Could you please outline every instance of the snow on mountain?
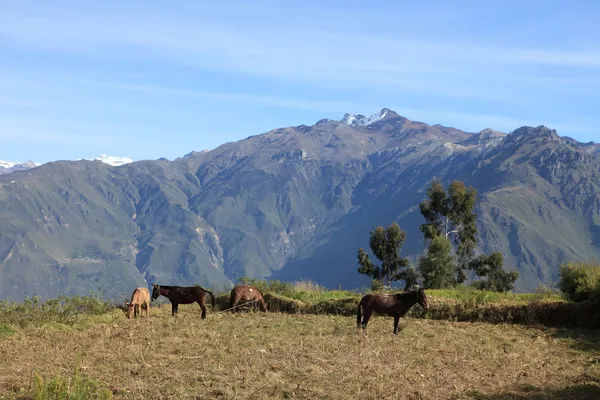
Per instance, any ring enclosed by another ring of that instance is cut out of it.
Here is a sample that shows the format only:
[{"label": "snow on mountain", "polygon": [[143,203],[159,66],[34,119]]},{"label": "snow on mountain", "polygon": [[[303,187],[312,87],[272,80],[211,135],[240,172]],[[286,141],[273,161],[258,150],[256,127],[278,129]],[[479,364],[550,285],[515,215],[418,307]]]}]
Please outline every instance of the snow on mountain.
[{"label": "snow on mountain", "polygon": [[17,164],[19,163],[4,161],[0,160],[0,168],[11,168]]},{"label": "snow on mountain", "polygon": [[26,170],[41,165],[30,161],[24,163],[18,162],[14,162],[4,161],[0,160],[0,175],[6,174],[21,170]]},{"label": "snow on mountain", "polygon": [[379,112],[369,116],[365,116],[360,114],[356,115],[354,114],[346,113],[340,122],[344,123],[350,126],[367,126],[374,123],[378,122],[386,118],[390,112],[388,109],[383,109]]},{"label": "snow on mountain", "polygon": [[[41,165],[41,164],[30,161],[24,163],[18,162],[13,162],[0,160],[0,175],[11,173],[17,171],[30,169]],[[106,164],[113,166],[119,166],[133,162],[133,160],[129,158],[125,157],[120,157],[108,156],[107,154],[103,154],[98,157],[91,159],[84,159],[90,161],[100,161]],[[83,160],[79,159],[75,161]]]},{"label": "snow on mountain", "polygon": [[119,157],[109,156],[105,154],[100,155],[102,156],[96,157],[92,160],[95,161],[100,161],[106,164],[113,166],[120,166],[126,164],[131,163],[134,161],[132,159],[125,157]]}]

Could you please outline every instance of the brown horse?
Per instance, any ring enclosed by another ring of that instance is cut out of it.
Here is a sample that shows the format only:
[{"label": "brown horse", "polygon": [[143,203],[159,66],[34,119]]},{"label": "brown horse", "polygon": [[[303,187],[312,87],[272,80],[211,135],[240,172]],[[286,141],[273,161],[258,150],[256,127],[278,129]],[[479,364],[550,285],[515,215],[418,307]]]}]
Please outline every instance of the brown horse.
[{"label": "brown horse", "polygon": [[393,334],[396,335],[398,330],[399,321],[408,311],[414,304],[419,303],[424,309],[428,309],[427,297],[422,287],[420,289],[402,293],[392,294],[368,294],[363,297],[359,303],[357,313],[357,328],[360,333],[361,325],[361,306],[364,312],[364,316],[362,320],[362,329],[365,335],[368,322],[374,312],[379,315],[392,316],[394,319],[394,327]]},{"label": "brown horse", "polygon": [[[268,306],[265,300],[261,291],[257,288],[253,286],[243,285],[237,285],[231,290],[230,299],[230,308],[235,307],[240,300],[246,302],[252,301],[259,303],[261,311],[267,312]],[[233,308],[231,311],[234,312]]]},{"label": "brown horse", "polygon": [[[127,309],[127,317],[129,320],[133,316],[135,319],[138,315],[143,316],[143,311],[146,310],[146,317],[149,317],[150,299],[150,294],[148,289],[144,287],[141,287],[134,289],[129,303],[125,302]],[[140,308],[141,307],[142,311],[140,314]]]},{"label": "brown horse", "polygon": [[206,317],[205,297],[207,292],[211,296],[213,309],[216,303],[213,293],[199,286],[190,287],[168,286],[153,284],[152,300],[156,300],[160,295],[164,296],[170,300],[172,305],[172,316],[175,316],[178,312],[178,304],[190,304],[197,302],[200,306],[202,310],[201,319],[205,319]]}]

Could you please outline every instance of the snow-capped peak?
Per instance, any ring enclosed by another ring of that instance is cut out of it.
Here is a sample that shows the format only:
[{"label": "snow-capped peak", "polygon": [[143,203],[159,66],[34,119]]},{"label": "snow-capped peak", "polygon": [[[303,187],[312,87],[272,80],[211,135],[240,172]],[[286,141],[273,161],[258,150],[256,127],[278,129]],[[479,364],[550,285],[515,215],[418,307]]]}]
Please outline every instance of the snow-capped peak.
[{"label": "snow-capped peak", "polygon": [[11,168],[15,166],[17,164],[19,164],[20,163],[4,161],[0,160],[0,168]]},{"label": "snow-capped peak", "polygon": [[0,168],[20,168],[18,167],[27,168],[31,168],[39,166],[41,164],[33,162],[34,161],[20,162],[14,162],[4,161],[0,160]]},{"label": "snow-capped peak", "polygon": [[369,116],[365,116],[360,114],[356,115],[354,114],[346,113],[343,118],[340,122],[344,123],[350,126],[367,126],[382,120],[388,116],[393,113],[393,112],[388,109],[384,108],[380,112],[373,114]]},{"label": "snow-capped peak", "polygon": [[14,162],[4,161],[0,160],[0,175],[9,173],[21,170],[25,170],[39,166],[41,164],[30,161],[24,163],[20,162]]},{"label": "snow-capped peak", "polygon": [[134,161],[132,159],[125,157],[119,157],[109,156],[105,154],[100,155],[102,156],[96,157],[91,161],[100,161],[106,164],[113,166],[120,166],[126,164],[131,163]]}]

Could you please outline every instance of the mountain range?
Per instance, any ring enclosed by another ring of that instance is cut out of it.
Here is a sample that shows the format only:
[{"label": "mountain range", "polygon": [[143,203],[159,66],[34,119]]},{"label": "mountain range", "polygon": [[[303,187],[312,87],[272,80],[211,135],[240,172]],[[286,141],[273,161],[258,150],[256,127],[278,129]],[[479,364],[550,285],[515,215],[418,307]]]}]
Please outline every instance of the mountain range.
[{"label": "mountain range", "polygon": [[490,129],[471,133],[454,128],[411,121],[386,108],[371,116],[347,114],[339,121],[323,119],[314,124],[281,128],[223,145],[211,151],[193,152],[171,161],[165,159],[130,162],[115,167],[99,160],[58,161],[0,176],[0,298],[17,299],[37,294],[43,298],[100,290],[112,297],[127,296],[133,288],[155,283],[227,288],[241,276],[287,280],[310,279],[328,287],[354,288],[369,283],[367,278],[357,273],[357,248],[368,248],[369,230],[396,221],[408,234],[402,251],[414,264],[425,245],[418,225],[424,222],[418,208],[432,179],[461,179],[478,190],[478,252],[502,251],[506,268],[520,271],[516,291],[533,291],[538,284],[556,282],[560,263],[571,260],[589,260],[600,257],[600,145],[558,136],[556,131],[543,126],[519,128],[508,134]]},{"label": "mountain range", "polygon": [[29,161],[24,163],[16,162],[12,162],[4,161],[0,160],[0,175],[6,174],[17,171],[22,170],[30,169],[40,165],[40,164]]},{"label": "mountain range", "polygon": [[[0,175],[9,173],[17,171],[30,169],[41,165],[40,163],[36,163],[31,160],[25,163],[4,161],[0,160]],[[125,157],[119,157],[109,156],[103,153],[101,156],[91,159],[101,161],[109,165],[114,166],[118,166],[133,162],[133,160],[129,158]]]}]

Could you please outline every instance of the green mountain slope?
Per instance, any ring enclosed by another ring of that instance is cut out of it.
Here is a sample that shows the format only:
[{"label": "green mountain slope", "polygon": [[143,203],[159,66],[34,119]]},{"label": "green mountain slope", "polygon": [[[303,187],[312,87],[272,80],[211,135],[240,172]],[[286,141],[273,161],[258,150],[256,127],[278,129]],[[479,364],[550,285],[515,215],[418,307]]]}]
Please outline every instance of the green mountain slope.
[{"label": "green mountain slope", "polygon": [[112,297],[128,296],[135,287],[154,283],[227,287],[240,276],[292,279],[310,278],[325,285],[353,287],[367,282],[356,271],[356,250],[368,246],[368,232],[376,226],[398,221],[408,235],[403,252],[414,261],[424,247],[418,226],[423,221],[417,209],[432,178],[460,179],[479,189],[480,251],[500,250],[505,254],[507,268],[516,268],[522,273],[516,288],[531,291],[538,283],[555,281],[559,263],[571,259],[591,259],[600,256],[599,202],[600,162],[597,144],[582,144],[542,127],[522,127],[509,135],[488,129],[475,134],[437,125],[431,126],[404,118],[385,108],[374,118],[346,115],[342,121],[321,120],[316,125],[282,128],[203,152],[194,152],[175,160],[142,161],[113,168],[98,161],[56,162],[0,176],[0,298],[18,299],[35,294],[44,297],[101,290]]}]

